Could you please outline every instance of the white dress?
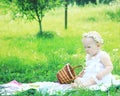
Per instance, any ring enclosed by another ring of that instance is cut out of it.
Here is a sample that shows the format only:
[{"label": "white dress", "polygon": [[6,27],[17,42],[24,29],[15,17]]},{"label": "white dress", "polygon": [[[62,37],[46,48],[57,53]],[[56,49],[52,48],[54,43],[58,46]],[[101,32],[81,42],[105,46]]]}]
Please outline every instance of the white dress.
[{"label": "white dress", "polygon": [[[89,60],[88,58],[88,54],[86,57],[86,67],[84,71],[85,73],[83,77],[84,82],[85,81],[92,77],[97,75],[97,73],[102,72],[100,71],[104,70],[105,67],[104,66],[100,61],[100,55],[105,51],[100,51],[97,55],[93,57]],[[98,84],[111,83],[112,81],[112,74],[110,73],[108,74],[101,79],[103,80],[99,80]]]},{"label": "white dress", "polygon": [[[100,71],[104,70],[105,67],[104,66],[100,61],[100,55],[104,53],[104,51],[100,51],[98,54],[90,59],[88,59],[89,55],[86,56],[86,67],[84,71],[85,74],[84,74],[82,78],[80,78],[81,82],[83,82],[83,83],[87,81],[89,78],[94,77],[98,74],[96,73],[102,72]],[[104,90],[106,90],[107,87],[108,89],[109,85],[110,87],[113,82],[113,77],[111,73],[110,73],[105,76],[100,80],[97,81],[99,82],[95,82],[98,84],[90,86],[89,89],[98,90],[98,89],[102,89],[101,87],[106,87],[104,88],[103,89]]]}]

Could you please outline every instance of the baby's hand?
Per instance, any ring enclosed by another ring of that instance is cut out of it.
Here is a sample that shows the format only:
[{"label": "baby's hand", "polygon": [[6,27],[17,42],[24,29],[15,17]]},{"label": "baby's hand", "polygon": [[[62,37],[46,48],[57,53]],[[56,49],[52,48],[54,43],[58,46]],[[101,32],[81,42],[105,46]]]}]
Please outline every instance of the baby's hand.
[{"label": "baby's hand", "polygon": [[78,88],[77,84],[75,83],[71,83],[72,88]]},{"label": "baby's hand", "polygon": [[80,82],[79,84],[75,83],[71,83],[72,88],[83,88],[84,87]]},{"label": "baby's hand", "polygon": [[75,79],[74,82],[75,83],[77,84],[78,88],[84,87],[84,85],[82,81],[81,83],[81,78],[79,77]]},{"label": "baby's hand", "polygon": [[74,83],[78,84],[82,82],[81,81],[80,77],[77,77],[74,81]]}]

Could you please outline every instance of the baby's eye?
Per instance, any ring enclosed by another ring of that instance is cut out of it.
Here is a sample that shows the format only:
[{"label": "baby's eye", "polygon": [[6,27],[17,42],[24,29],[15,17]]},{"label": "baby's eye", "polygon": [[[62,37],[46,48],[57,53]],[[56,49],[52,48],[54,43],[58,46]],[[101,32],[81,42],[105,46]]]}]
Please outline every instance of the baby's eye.
[{"label": "baby's eye", "polygon": [[87,47],[83,47],[86,49],[91,48],[91,46],[85,46]]},{"label": "baby's eye", "polygon": [[91,46],[86,46],[83,48],[91,48]]},{"label": "baby's eye", "polygon": [[89,46],[86,48],[91,48],[91,46]]}]

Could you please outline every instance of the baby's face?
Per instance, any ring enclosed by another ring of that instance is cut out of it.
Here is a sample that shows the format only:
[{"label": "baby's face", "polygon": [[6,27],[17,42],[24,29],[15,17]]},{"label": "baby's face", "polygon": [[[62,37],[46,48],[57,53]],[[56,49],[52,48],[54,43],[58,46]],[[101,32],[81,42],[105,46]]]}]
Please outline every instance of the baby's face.
[{"label": "baby's face", "polygon": [[95,56],[98,52],[100,48],[100,47],[92,38],[84,37],[82,40],[84,48],[85,48],[86,53],[90,55],[91,56]]}]

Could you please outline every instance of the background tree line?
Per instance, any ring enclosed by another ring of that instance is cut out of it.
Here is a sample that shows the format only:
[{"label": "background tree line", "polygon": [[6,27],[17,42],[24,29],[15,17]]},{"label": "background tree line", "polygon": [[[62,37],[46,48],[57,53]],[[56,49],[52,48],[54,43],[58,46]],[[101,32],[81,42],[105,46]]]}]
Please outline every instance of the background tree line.
[{"label": "background tree line", "polygon": [[[95,3],[96,5],[97,2],[105,4],[107,4],[112,1],[114,0],[67,0],[69,4],[70,2],[72,4],[76,3],[76,5],[81,5],[88,4],[90,2],[91,3]],[[2,1],[6,1],[11,2],[16,0],[0,0]],[[64,2],[64,0],[61,0],[61,2]],[[52,0],[55,1],[57,0]],[[35,0],[33,0],[33,1],[34,1]],[[45,1],[46,0],[44,0],[44,1]]]},{"label": "background tree line", "polygon": [[112,1],[114,0],[68,0],[68,3],[72,5],[76,4],[76,5],[80,6],[78,5],[83,5],[91,3],[95,4],[100,3],[104,4],[108,4]]}]

